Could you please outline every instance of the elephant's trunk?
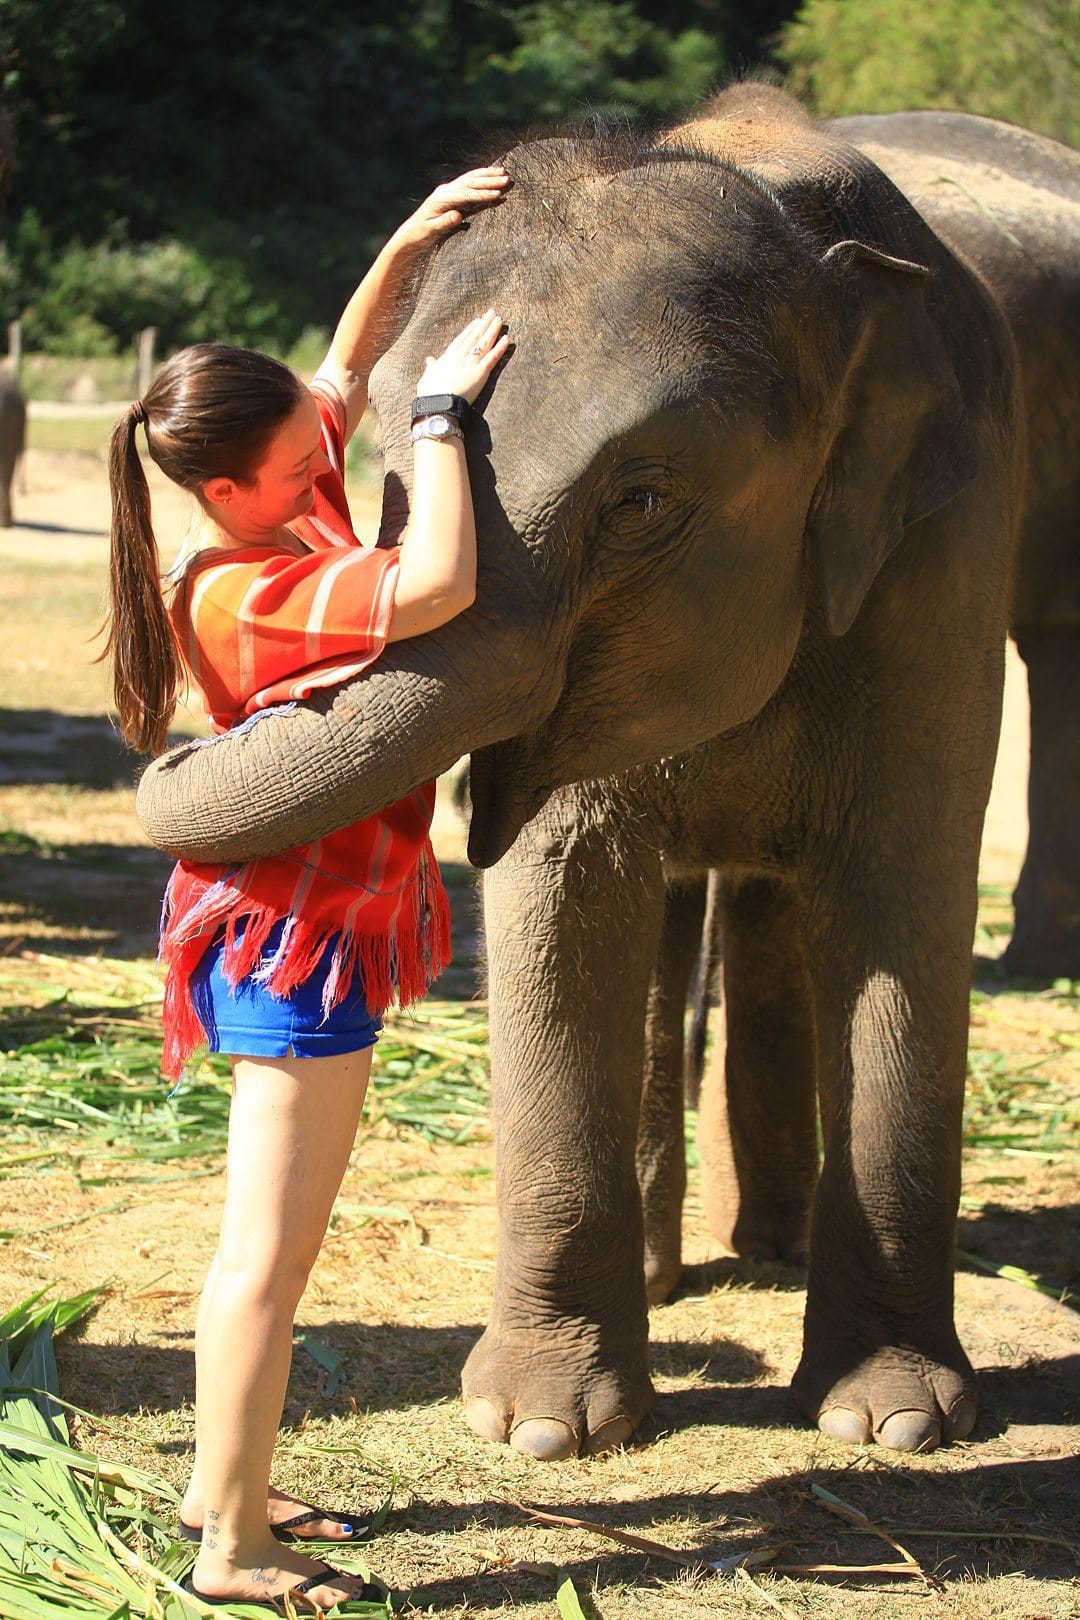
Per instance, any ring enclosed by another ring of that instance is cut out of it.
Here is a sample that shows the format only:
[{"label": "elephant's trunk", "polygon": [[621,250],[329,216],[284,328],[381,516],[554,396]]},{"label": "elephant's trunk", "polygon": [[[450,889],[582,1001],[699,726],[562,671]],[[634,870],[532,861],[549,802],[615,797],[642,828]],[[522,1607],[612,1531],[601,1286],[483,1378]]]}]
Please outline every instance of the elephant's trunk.
[{"label": "elephant's trunk", "polygon": [[215,862],[268,855],[310,842],[398,800],[450,767],[465,752],[508,738],[540,722],[552,708],[559,693],[561,661],[520,629],[521,620],[484,625],[477,606],[437,632],[389,646],[378,663],[356,681],[282,713],[269,711],[244,730],[212,743],[194,743],[172,750],[148,768],[140,784],[136,808],[149,839],[167,852],[190,860]]}]

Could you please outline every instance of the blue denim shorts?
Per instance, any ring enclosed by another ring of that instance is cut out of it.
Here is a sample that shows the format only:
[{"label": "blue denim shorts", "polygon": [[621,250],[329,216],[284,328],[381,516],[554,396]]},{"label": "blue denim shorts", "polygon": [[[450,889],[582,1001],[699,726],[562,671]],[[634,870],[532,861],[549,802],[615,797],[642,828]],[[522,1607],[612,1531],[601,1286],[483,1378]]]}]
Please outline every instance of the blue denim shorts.
[{"label": "blue denim shorts", "polygon": [[[331,939],[311,976],[286,996],[281,998],[248,976],[232,987],[222,972],[223,934],[207,948],[191,976],[191,993],[197,1014],[206,1032],[210,1051],[240,1056],[269,1057],[326,1057],[364,1049],[374,1045],[383,1026],[380,1017],[369,1010],[360,976],[356,973],[343,998],[324,1016],[320,999],[337,940]],[[261,957],[266,962],[275,952],[284,924],[279,923],[268,937]]]}]

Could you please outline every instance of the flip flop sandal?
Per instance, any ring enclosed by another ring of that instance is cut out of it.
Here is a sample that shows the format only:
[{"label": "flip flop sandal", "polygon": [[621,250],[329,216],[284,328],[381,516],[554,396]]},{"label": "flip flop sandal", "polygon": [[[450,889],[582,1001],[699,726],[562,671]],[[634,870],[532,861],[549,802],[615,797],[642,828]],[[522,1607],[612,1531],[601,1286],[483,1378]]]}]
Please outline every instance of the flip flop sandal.
[{"label": "flip flop sandal", "polygon": [[298,1528],[306,1524],[327,1520],[350,1528],[351,1534],[346,1539],[351,1542],[368,1539],[371,1535],[371,1526],[367,1523],[357,1522],[357,1517],[318,1508],[312,1508],[289,1519],[271,1526],[272,1533],[278,1540],[315,1540],[321,1538],[311,1537],[298,1537],[295,1533]]},{"label": "flip flop sandal", "polygon": [[[216,1597],[201,1592],[190,1578],[182,1582],[182,1589],[200,1601],[210,1606],[227,1606],[233,1604],[242,1604],[274,1611],[279,1615],[283,1613],[282,1601],[286,1594],[304,1594],[332,1578],[352,1579],[347,1573],[328,1565],[311,1577],[284,1589],[269,1599],[232,1596]],[[365,1581],[358,1596],[338,1600],[335,1608],[359,1602],[386,1604],[386,1590],[372,1583]]]},{"label": "flip flop sandal", "polygon": [[[370,1524],[358,1522],[358,1515],[351,1516],[318,1508],[312,1508],[270,1527],[275,1538],[282,1541],[313,1541],[325,1538],[297,1536],[295,1532],[304,1525],[324,1520],[351,1527],[351,1534],[346,1538],[329,1538],[335,1540],[341,1539],[351,1542],[369,1539],[372,1534]],[[202,1539],[202,1529],[191,1525],[180,1519],[178,1526],[179,1538],[199,1544]]]}]

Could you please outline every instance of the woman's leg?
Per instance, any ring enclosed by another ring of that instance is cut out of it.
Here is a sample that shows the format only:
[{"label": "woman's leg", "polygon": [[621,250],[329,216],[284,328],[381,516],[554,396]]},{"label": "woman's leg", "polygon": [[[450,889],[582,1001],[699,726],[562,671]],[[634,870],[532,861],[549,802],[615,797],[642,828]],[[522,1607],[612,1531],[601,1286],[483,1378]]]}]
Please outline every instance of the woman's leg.
[{"label": "woman's leg", "polygon": [[[195,1585],[210,1596],[269,1596],[317,1571],[318,1565],[272,1538],[267,1513],[269,1471],[289,1370],[293,1321],[349,1158],[370,1069],[371,1048],[336,1057],[312,1059],[234,1060],[234,1088],[229,1130],[226,1196],[218,1247],[200,1306],[196,1343],[196,1426],[205,1529],[193,1575]],[[326,1607],[345,1596],[350,1586],[332,1578],[309,1595]]]},{"label": "woman's leg", "polygon": [[[197,1443],[192,1471],[179,1512],[179,1518],[184,1526],[202,1530],[205,1517],[205,1496],[202,1480],[201,1457]],[[341,1522],[340,1518],[319,1518],[298,1527],[290,1533],[297,1540],[351,1540],[355,1526]],[[310,1504],[271,1485],[268,1492],[268,1519],[271,1526],[282,1524],[310,1510]],[[205,1312],[214,1292],[218,1268],[216,1254],[208,1271],[201,1294],[196,1322],[196,1344],[200,1343]],[[366,1529],[362,1518],[358,1518],[355,1527],[357,1531]]]}]

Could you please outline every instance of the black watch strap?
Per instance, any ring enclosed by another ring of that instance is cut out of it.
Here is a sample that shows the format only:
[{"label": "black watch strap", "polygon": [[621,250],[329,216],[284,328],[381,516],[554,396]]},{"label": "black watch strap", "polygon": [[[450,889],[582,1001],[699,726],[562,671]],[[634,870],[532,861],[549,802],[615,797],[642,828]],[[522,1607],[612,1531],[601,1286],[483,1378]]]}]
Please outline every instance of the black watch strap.
[{"label": "black watch strap", "polygon": [[468,403],[463,397],[452,394],[417,396],[412,402],[412,419],[414,423],[420,418],[436,414],[450,416],[464,427],[470,407]]}]

